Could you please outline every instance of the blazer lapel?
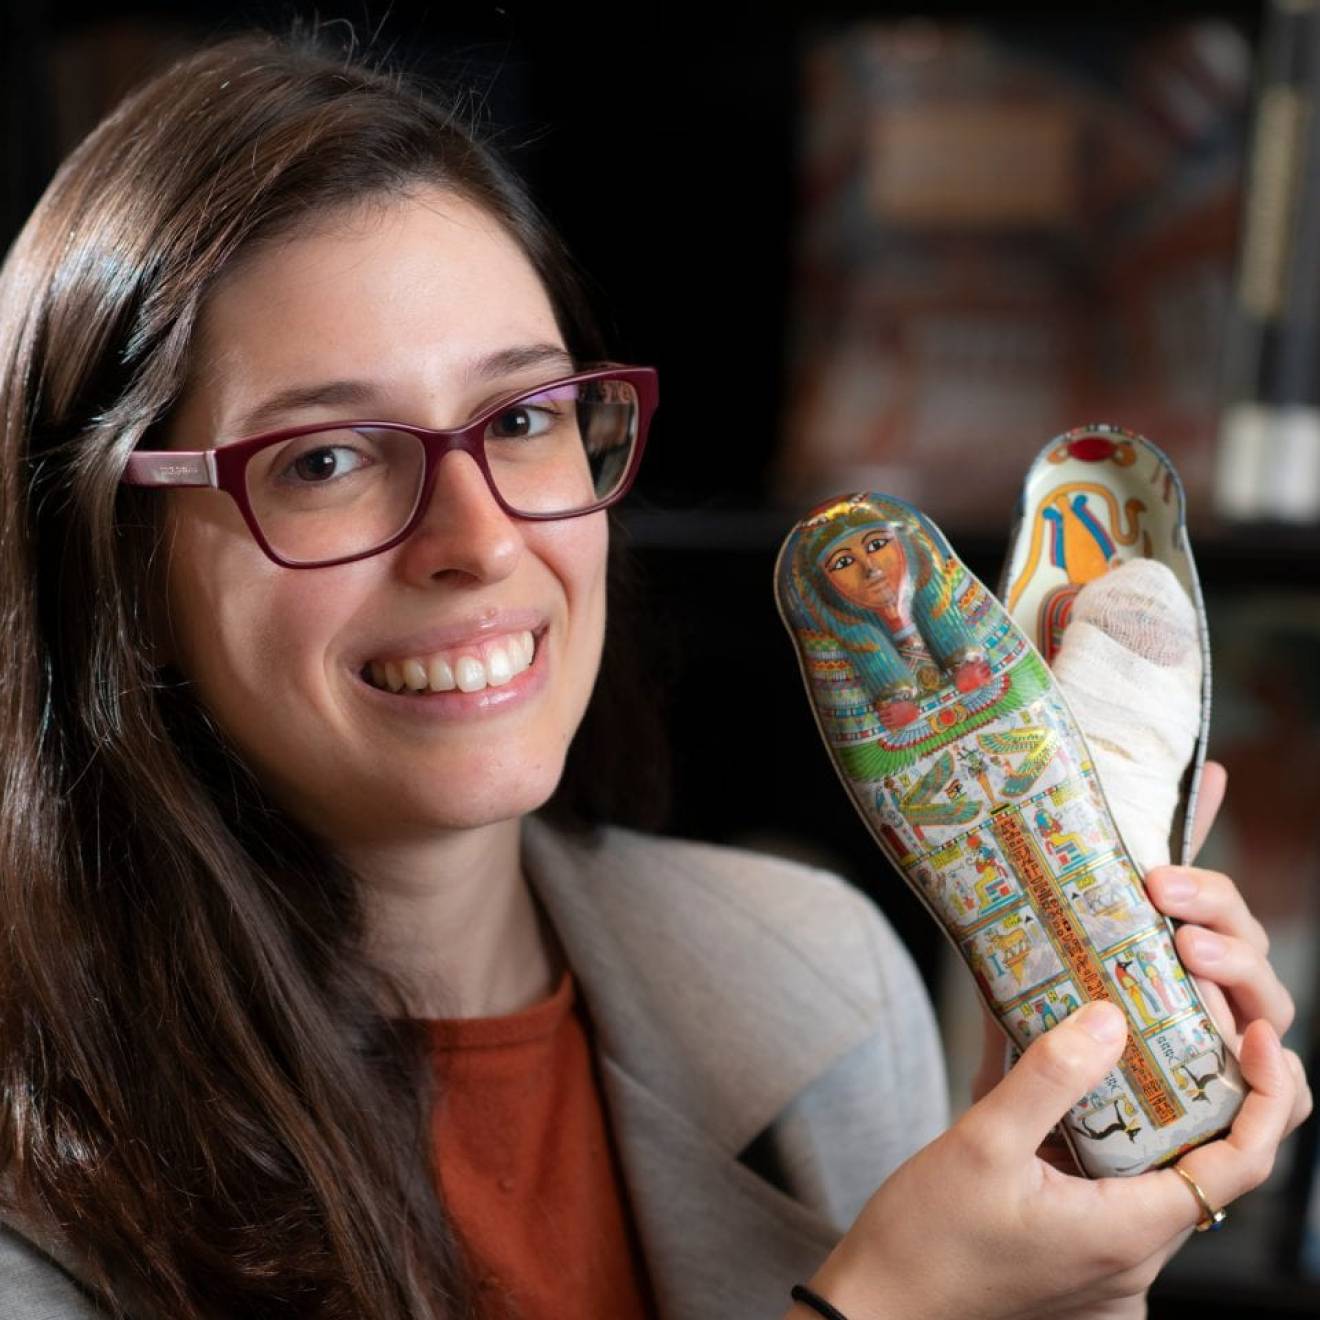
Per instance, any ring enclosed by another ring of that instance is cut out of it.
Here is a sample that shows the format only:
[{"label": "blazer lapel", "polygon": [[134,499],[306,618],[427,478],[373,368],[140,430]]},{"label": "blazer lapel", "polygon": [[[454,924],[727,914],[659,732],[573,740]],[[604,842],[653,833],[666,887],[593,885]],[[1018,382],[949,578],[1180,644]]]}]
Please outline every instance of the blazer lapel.
[{"label": "blazer lapel", "polygon": [[700,1127],[666,1108],[653,1093],[625,1073],[613,1058],[602,1061],[609,1109],[621,1150],[633,1213],[646,1257],[651,1285],[663,1320],[727,1320],[731,1317],[778,1317],[788,1308],[790,1284],[812,1276],[842,1233],[822,1216],[766,1181],[718,1146]]},{"label": "blazer lapel", "polygon": [[804,1087],[874,1030],[872,1006],[849,998],[811,955],[809,922],[802,945],[783,939],[782,895],[760,895],[777,913],[771,921],[755,903],[758,868],[734,852],[712,849],[694,865],[695,845],[675,845],[611,829],[580,838],[558,834],[537,820],[524,825],[523,852],[528,878],[565,948],[592,1021],[612,1125],[619,1144],[632,1206],[664,1320],[716,1320],[731,1316],[775,1316],[787,1309],[790,1282],[809,1278],[846,1228],[762,1177],[738,1157]]}]

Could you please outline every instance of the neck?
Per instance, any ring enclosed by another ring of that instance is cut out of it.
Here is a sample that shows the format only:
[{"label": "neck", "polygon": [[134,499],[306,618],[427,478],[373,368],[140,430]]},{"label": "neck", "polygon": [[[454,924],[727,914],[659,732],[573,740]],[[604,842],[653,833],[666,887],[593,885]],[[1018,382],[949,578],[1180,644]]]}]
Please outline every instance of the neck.
[{"label": "neck", "polygon": [[366,911],[368,953],[403,981],[413,1017],[464,1018],[499,1016],[519,1011],[553,993],[565,965],[552,928],[540,910],[521,867],[520,822],[516,820],[409,841],[344,847],[338,849],[362,884]]}]

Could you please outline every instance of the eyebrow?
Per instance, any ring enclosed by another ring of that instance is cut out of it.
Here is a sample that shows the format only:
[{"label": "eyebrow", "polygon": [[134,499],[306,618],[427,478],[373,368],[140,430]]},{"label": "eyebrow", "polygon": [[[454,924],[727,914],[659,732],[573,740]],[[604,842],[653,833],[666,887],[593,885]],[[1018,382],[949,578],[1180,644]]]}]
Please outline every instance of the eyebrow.
[{"label": "eyebrow", "polygon": [[[381,397],[378,387],[366,380],[341,379],[306,385],[295,385],[278,391],[236,418],[234,430],[237,437],[250,436],[270,428],[273,422],[288,413],[311,407],[374,407]],[[499,350],[470,362],[461,375],[465,385],[479,384],[537,366],[552,366],[568,375],[577,368],[573,358],[562,346],[546,343],[517,346]]]}]

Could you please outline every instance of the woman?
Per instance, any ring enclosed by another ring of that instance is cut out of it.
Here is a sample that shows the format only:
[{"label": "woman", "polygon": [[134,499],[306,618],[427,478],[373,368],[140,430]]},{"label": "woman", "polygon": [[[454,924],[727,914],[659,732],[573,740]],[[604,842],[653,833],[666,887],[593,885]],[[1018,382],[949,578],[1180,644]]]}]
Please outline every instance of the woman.
[{"label": "woman", "polygon": [[[652,396],[644,369],[577,371],[602,357],[558,248],[516,184],[440,107],[383,75],[280,42],[253,38],[204,51],[138,92],[69,158],[8,258],[0,288],[5,677],[0,873],[10,950],[3,964],[5,1314],[58,1315],[215,1316],[683,1315],[781,1315],[790,1282],[806,1278],[847,1315],[1139,1314],[1144,1287],[1201,1212],[1172,1172],[1106,1185],[1058,1175],[1033,1154],[1051,1124],[1118,1056],[1103,1007],[1068,1018],[947,1134],[933,1023],[914,971],[875,909],[834,878],[737,853],[598,828],[575,834],[532,815],[552,797],[593,691],[604,636],[608,541],[601,505],[624,489]],[[1258,950],[1258,928],[1225,878],[1173,870],[1200,883],[1200,897],[1164,904],[1227,937],[1224,981],[1247,1019],[1242,1064],[1256,1089],[1230,1139],[1196,1154],[1196,1178],[1225,1202],[1261,1179],[1277,1142],[1310,1103],[1277,1038],[1289,1006]],[[564,470],[550,441],[578,423],[578,468]]]}]

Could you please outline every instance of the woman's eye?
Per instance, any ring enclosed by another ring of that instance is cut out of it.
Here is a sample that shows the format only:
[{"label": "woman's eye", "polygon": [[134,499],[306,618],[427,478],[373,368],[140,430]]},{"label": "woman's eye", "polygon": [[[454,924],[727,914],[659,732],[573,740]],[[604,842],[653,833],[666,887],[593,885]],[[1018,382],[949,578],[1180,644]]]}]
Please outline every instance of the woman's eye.
[{"label": "woman's eye", "polygon": [[543,434],[554,424],[554,416],[546,409],[527,406],[518,406],[505,411],[491,421],[488,433],[493,439],[526,438]]},{"label": "woman's eye", "polygon": [[884,548],[888,543],[888,539],[884,537],[878,536],[871,538],[866,545],[867,552],[874,553]]},{"label": "woman's eye", "polygon": [[852,565],[855,561],[852,555],[844,554],[839,556],[829,564],[830,571],[837,571]]},{"label": "woman's eye", "polygon": [[367,463],[365,456],[349,446],[326,446],[311,449],[299,455],[286,465],[281,474],[283,478],[299,483],[317,484],[324,483],[358,469]]}]

